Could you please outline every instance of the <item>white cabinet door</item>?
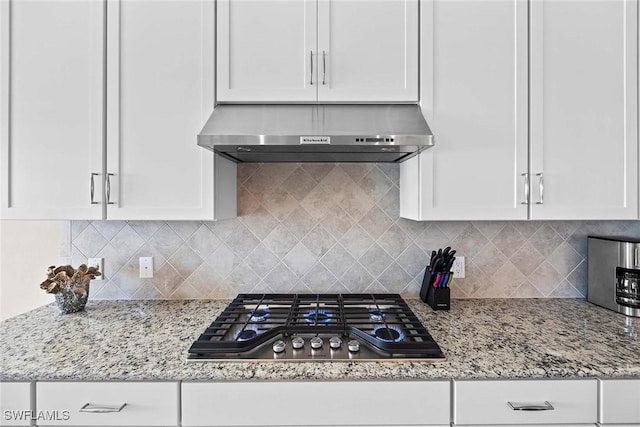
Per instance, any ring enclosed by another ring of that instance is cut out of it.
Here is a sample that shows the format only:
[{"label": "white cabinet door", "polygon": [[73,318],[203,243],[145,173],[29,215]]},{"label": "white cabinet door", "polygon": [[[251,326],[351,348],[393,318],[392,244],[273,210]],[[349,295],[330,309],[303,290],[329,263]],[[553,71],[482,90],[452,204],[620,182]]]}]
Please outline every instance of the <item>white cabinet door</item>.
[{"label": "white cabinet door", "polygon": [[622,424],[640,426],[640,406],[638,403],[640,399],[640,379],[630,379],[608,380],[600,380],[600,400],[599,422],[603,425],[618,425]]},{"label": "white cabinet door", "polygon": [[419,26],[418,0],[379,0],[373,1],[351,0],[318,0],[318,101],[323,102],[416,102],[418,98],[418,48]]},{"label": "white cabinet door", "polygon": [[453,423],[457,425],[488,425],[492,426],[503,425],[549,425],[572,424],[594,425],[597,421],[598,407],[597,379],[583,379],[579,380],[486,380],[454,381]]},{"label": "white cabinet door", "polygon": [[532,219],[621,219],[638,217],[637,62],[637,2],[633,0],[546,0],[531,2],[531,123]]},{"label": "white cabinet door", "polygon": [[[188,427],[203,426],[381,426],[448,426],[450,419],[450,381],[313,381],[229,382],[182,382],[182,426]],[[251,402],[251,410],[245,410],[243,402]]]},{"label": "white cabinet door", "polygon": [[519,0],[470,0],[462,1],[422,1],[422,49],[421,103],[423,113],[435,136],[435,146],[401,164],[400,189],[400,216],[416,220],[439,220],[526,219],[524,174],[527,170],[527,3]]},{"label": "white cabinet door", "polygon": [[179,384],[175,382],[121,382],[100,381],[96,382],[36,382],[36,412],[43,417],[37,423],[41,426],[179,426]]},{"label": "white cabinet door", "polygon": [[[1,97],[0,101],[1,129],[0,141],[2,162],[0,177],[2,218],[37,219],[101,219],[103,212],[102,196],[103,168],[103,124],[104,102],[103,89],[104,67],[104,3],[91,0],[67,1],[4,1],[0,1],[0,69]],[[91,203],[91,173],[98,174],[93,176],[95,205]]]},{"label": "white cabinet door", "polygon": [[317,37],[317,0],[218,0],[218,7],[217,47],[218,51],[217,78],[218,102],[266,102],[270,101],[287,102],[315,101],[317,97],[317,57],[316,53]]},{"label": "white cabinet door", "polygon": [[214,220],[214,158],[211,152],[197,146],[197,134],[213,110],[214,102],[214,47],[215,5],[213,0],[160,0],[154,1],[132,0],[109,0],[107,7],[108,18],[107,83],[107,170],[109,175],[108,219],[207,219]]},{"label": "white cabinet door", "polygon": [[31,421],[33,409],[31,405],[32,383],[26,382],[0,382],[0,426],[27,426],[31,425]]}]

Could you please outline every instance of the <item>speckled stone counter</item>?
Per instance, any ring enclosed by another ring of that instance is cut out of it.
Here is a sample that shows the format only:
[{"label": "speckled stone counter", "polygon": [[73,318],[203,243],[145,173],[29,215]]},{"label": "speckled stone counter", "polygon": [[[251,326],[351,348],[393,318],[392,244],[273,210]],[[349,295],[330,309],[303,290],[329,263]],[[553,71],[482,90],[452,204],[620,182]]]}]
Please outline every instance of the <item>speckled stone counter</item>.
[{"label": "speckled stone counter", "polygon": [[276,380],[343,379],[530,378],[561,377],[640,377],[640,319],[632,319],[595,306],[583,300],[563,299],[453,300],[450,312],[436,312],[418,300],[406,300],[439,344],[448,359],[444,362],[311,362],[299,363],[267,362],[186,362],[188,347],[223,309],[228,301],[213,300],[169,301],[120,301],[90,302],[85,312],[59,316],[57,307],[51,304],[0,323],[0,380]]}]

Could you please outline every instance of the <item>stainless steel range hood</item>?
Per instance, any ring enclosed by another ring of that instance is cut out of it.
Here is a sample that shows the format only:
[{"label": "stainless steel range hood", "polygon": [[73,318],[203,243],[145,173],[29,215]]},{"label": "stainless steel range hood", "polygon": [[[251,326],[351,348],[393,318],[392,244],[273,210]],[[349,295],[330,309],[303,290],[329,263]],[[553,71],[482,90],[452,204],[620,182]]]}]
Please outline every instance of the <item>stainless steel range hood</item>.
[{"label": "stainless steel range hood", "polygon": [[417,105],[269,105],[217,105],[198,137],[198,144],[236,162],[400,162],[433,145],[433,136]]}]

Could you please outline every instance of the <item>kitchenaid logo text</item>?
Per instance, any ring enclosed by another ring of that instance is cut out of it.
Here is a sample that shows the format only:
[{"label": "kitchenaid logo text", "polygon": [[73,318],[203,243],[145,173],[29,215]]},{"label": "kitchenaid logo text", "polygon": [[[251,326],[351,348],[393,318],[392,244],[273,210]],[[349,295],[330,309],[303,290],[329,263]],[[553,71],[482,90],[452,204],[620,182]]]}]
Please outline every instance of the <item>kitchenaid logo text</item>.
[{"label": "kitchenaid logo text", "polygon": [[38,421],[68,421],[70,418],[70,412],[67,410],[36,411],[26,410],[4,410],[4,421],[25,421],[29,420]]},{"label": "kitchenaid logo text", "polygon": [[330,144],[330,137],[326,136],[301,136],[300,139],[300,144]]}]

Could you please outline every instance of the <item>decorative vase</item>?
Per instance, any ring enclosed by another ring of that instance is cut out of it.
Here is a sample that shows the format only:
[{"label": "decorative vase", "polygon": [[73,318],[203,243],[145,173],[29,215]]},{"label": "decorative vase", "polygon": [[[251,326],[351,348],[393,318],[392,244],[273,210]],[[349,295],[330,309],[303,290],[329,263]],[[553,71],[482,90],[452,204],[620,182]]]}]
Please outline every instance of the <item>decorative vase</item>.
[{"label": "decorative vase", "polygon": [[89,287],[87,283],[86,291],[83,295],[79,295],[71,290],[62,290],[55,294],[55,300],[62,314],[68,314],[78,312],[84,310],[88,299],[89,293]]}]

